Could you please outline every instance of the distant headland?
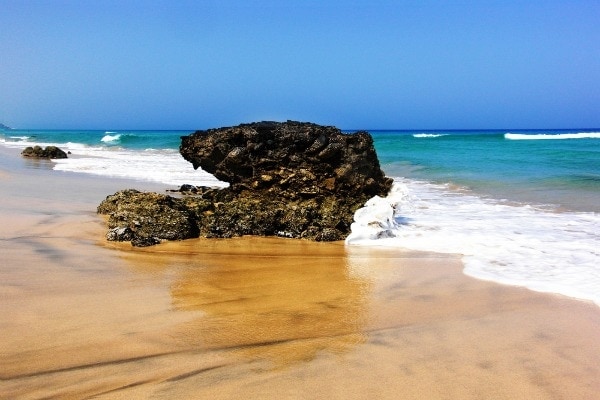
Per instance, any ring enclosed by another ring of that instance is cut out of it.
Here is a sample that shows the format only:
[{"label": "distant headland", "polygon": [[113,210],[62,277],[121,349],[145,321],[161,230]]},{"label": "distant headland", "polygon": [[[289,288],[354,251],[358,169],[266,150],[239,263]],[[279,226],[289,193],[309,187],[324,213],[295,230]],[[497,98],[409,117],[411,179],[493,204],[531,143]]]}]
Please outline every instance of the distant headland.
[{"label": "distant headland", "polygon": [[13,129],[1,123],[0,124],[0,130],[11,130]]}]

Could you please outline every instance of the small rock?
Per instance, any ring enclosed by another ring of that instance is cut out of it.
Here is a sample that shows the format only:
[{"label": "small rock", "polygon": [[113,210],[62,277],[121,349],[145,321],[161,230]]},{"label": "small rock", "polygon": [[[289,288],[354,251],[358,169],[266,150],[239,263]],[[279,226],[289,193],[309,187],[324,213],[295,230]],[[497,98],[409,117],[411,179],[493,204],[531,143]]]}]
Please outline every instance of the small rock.
[{"label": "small rock", "polygon": [[133,232],[127,227],[116,227],[114,228],[109,230],[107,234],[106,235],[106,239],[109,241],[128,241],[132,240],[133,236]]},{"label": "small rock", "polygon": [[68,158],[67,153],[55,146],[47,146],[44,150],[41,146],[37,145],[32,147],[30,146],[24,149],[21,154],[23,157],[36,158],[61,159]]}]

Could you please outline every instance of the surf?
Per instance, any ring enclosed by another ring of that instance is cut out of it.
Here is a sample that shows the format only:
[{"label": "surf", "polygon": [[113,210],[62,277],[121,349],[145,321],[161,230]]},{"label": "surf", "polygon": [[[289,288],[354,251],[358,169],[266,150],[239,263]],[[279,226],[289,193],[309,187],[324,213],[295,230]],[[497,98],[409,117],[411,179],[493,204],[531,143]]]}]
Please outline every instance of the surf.
[{"label": "surf", "polygon": [[557,293],[574,298],[591,301],[600,306],[600,269],[600,253],[597,248],[599,238],[600,214],[588,212],[553,212],[525,204],[503,202],[452,189],[448,186],[401,178],[397,178],[393,189],[387,197],[375,197],[356,212],[350,235],[346,239],[346,245],[385,246],[462,255],[466,274],[481,279],[517,286],[523,286],[535,291]]},{"label": "surf", "polygon": [[435,138],[444,136],[448,136],[448,134],[435,134],[423,133],[420,133],[416,134],[411,135],[415,138]]},{"label": "surf", "polygon": [[540,134],[527,134],[509,133],[505,133],[504,138],[510,140],[555,140],[578,139],[600,139],[600,132],[581,132],[577,133],[572,133],[550,134],[546,133]]},{"label": "surf", "polygon": [[101,142],[106,143],[115,143],[119,142],[121,138],[121,134],[117,134],[116,132],[105,132],[106,134],[101,138]]}]

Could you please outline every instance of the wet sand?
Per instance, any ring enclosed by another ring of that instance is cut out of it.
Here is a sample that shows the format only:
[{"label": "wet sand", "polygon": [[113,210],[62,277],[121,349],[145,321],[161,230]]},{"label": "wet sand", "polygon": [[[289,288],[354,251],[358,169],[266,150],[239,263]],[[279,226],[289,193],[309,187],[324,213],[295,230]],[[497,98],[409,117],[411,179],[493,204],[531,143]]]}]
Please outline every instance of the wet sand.
[{"label": "wet sand", "polygon": [[14,151],[0,148],[0,395],[1,399],[125,399],[170,398],[386,399],[591,399],[600,398],[600,309],[593,304],[476,280],[463,275],[459,256],[386,249],[347,248],[341,243],[315,243],[285,239],[251,238],[173,242],[146,249],[133,249],[130,245],[104,242],[105,224],[94,209],[105,196],[125,187],[161,190],[159,185],[103,179],[51,171],[51,164],[20,159]]}]

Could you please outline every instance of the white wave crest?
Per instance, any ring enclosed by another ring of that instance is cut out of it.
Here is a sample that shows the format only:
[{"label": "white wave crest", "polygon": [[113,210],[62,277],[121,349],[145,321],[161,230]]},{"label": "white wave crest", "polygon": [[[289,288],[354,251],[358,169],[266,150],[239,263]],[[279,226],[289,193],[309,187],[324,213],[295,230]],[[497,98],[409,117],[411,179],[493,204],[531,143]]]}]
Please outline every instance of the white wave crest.
[{"label": "white wave crest", "polygon": [[32,137],[28,136],[9,136],[9,139],[16,141],[27,141]]},{"label": "white wave crest", "polygon": [[447,134],[432,134],[424,133],[421,133],[417,134],[413,134],[412,136],[415,138],[434,138],[438,137],[447,136]]},{"label": "white wave crest", "polygon": [[108,143],[112,143],[117,142],[120,140],[121,136],[120,134],[110,135],[112,134],[106,134],[101,140],[101,142]]},{"label": "white wave crest", "polygon": [[504,135],[505,139],[514,140],[554,140],[577,139],[600,139],[600,132],[583,132],[579,133],[575,133],[553,134],[525,134],[507,133]]}]

